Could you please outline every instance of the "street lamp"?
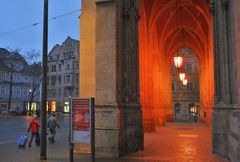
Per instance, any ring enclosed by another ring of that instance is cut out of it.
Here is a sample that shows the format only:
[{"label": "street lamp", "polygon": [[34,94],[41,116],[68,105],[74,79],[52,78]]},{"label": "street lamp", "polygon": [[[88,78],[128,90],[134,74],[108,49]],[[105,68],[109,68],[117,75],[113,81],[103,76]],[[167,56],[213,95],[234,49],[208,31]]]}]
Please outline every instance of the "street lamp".
[{"label": "street lamp", "polygon": [[187,85],[187,79],[185,79],[184,78],[183,83],[184,86]]},{"label": "street lamp", "polygon": [[185,78],[186,74],[184,72],[180,72],[182,73],[179,73],[179,77],[182,82]]},{"label": "street lamp", "polygon": [[174,57],[174,63],[176,68],[180,68],[182,66],[183,62],[183,57],[179,56],[175,56],[177,57]]}]

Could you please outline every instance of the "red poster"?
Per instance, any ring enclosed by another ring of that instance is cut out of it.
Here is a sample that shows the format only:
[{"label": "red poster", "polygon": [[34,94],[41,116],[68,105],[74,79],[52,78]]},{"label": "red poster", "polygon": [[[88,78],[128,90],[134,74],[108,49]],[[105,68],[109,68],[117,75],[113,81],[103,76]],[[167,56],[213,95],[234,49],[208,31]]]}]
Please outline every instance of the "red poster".
[{"label": "red poster", "polygon": [[90,129],[90,99],[72,99],[72,129],[75,131],[89,131]]}]

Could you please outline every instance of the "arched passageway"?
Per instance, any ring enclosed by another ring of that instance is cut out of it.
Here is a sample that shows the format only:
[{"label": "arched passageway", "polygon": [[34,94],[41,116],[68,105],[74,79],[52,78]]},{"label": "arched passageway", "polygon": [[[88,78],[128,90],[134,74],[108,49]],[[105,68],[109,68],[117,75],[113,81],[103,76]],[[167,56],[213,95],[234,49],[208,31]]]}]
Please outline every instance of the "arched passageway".
[{"label": "arched passageway", "polygon": [[[154,131],[156,125],[164,125],[166,121],[173,121],[172,94],[172,75],[171,70],[172,58],[181,48],[186,47],[192,50],[196,55],[199,61],[200,95],[200,120],[206,122],[206,124],[211,125],[211,118],[213,109],[214,91],[213,57],[212,34],[212,19],[209,9],[209,0],[157,0],[140,0],[140,14],[141,18],[139,22],[139,41],[140,63],[140,98],[143,114],[143,126],[145,131]],[[179,23],[179,14],[181,20]]]}]

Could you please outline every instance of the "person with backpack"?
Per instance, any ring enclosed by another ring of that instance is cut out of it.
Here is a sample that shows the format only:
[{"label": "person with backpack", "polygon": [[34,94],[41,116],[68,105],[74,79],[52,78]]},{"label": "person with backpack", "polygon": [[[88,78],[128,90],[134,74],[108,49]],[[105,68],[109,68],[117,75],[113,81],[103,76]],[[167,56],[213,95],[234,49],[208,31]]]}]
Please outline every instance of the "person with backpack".
[{"label": "person with backpack", "polygon": [[56,132],[56,127],[60,128],[60,127],[55,116],[57,115],[54,113],[53,112],[47,121],[47,125],[51,134],[49,138],[47,139],[52,143],[56,142],[55,141],[54,136],[55,138]]},{"label": "person with backpack", "polygon": [[34,115],[32,121],[30,123],[28,128],[28,132],[32,131],[31,132],[31,137],[29,143],[29,145],[27,146],[31,147],[31,144],[34,137],[35,137],[35,141],[37,145],[40,145],[40,139],[39,132],[39,128],[41,125],[37,119],[37,115]]}]

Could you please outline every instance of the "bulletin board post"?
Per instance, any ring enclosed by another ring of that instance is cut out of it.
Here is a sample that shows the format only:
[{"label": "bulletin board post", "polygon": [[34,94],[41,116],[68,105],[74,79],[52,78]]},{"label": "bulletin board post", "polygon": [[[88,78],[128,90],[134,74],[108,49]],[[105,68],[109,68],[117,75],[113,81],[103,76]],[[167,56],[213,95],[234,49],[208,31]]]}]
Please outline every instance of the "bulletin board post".
[{"label": "bulletin board post", "polygon": [[91,162],[95,162],[95,116],[94,107],[95,103],[94,98],[77,98],[73,97],[75,98],[70,98],[70,119],[69,140],[69,156],[70,162],[74,162],[74,144],[91,144]]}]

